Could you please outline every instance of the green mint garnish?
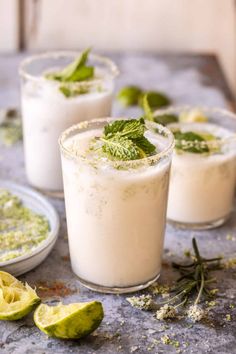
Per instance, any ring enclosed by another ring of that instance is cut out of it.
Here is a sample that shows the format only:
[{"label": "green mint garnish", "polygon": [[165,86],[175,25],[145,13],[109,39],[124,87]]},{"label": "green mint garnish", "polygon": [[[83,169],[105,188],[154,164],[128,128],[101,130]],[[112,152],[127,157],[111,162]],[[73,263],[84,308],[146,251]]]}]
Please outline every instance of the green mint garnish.
[{"label": "green mint garnish", "polygon": [[101,139],[104,143],[102,147],[104,153],[118,160],[135,160],[141,158],[139,148],[131,139],[117,135],[108,139],[102,138]]},{"label": "green mint garnish", "polygon": [[169,124],[178,122],[178,120],[179,120],[177,115],[173,114],[160,114],[162,115],[158,115],[154,117],[154,121],[157,123],[161,124],[161,125],[165,126]]},{"label": "green mint garnish", "polygon": [[118,120],[108,124],[104,128],[103,136],[99,139],[103,142],[102,149],[103,153],[109,157],[114,159],[126,161],[140,159],[152,155],[156,151],[156,147],[143,135],[146,129],[144,119],[140,118],[139,120],[134,119],[126,120]]},{"label": "green mint garnish", "polygon": [[166,95],[160,92],[156,91],[146,91],[141,88],[137,86],[131,85],[122,88],[119,92],[117,96],[117,99],[125,106],[133,106],[138,105],[144,109],[144,98],[146,95],[148,103],[151,109],[156,109],[169,105],[171,101],[170,100]]},{"label": "green mint garnish", "polygon": [[62,71],[51,73],[46,74],[45,76],[47,79],[56,80],[62,82],[74,82],[83,81],[92,78],[94,75],[94,67],[88,66],[86,66],[90,49],[88,49],[82,53],[81,56],[64,68]]},{"label": "green mint garnish", "polygon": [[118,133],[120,137],[121,136],[124,137],[124,136],[131,139],[134,139],[142,137],[146,129],[145,127],[145,123],[143,118],[138,119],[140,120],[133,119],[129,120],[118,120],[105,126],[104,129],[104,133],[107,138],[111,137]]},{"label": "green mint garnish", "polygon": [[137,138],[135,140],[136,145],[139,147],[140,151],[140,154],[141,152],[143,156],[141,157],[145,157],[151,155],[154,151],[155,153],[156,147],[144,136]]},{"label": "green mint garnish", "polygon": [[148,100],[148,94],[145,94],[143,97],[142,103],[144,112],[145,114],[145,118],[148,120],[153,121],[164,126],[169,125],[167,124],[178,122],[178,116],[177,116],[173,114],[165,114],[154,116]]},{"label": "green mint garnish", "polygon": [[151,109],[156,109],[167,106],[171,103],[170,99],[164,94],[160,92],[156,91],[146,91],[148,92],[144,92],[143,95],[140,96],[139,100],[139,104],[143,109],[143,99],[145,95],[147,98],[148,103]]},{"label": "green mint garnish", "polygon": [[177,150],[194,153],[204,153],[215,152],[219,152],[219,147],[216,146],[211,148],[209,142],[209,146],[207,142],[210,141],[217,139],[214,135],[208,133],[206,134],[202,133],[202,134],[190,131],[184,132],[177,130],[178,131],[173,131],[173,132],[175,139],[175,147]]},{"label": "green mint garnish", "polygon": [[154,116],[148,101],[147,95],[146,93],[143,97],[143,109],[145,114],[145,118],[150,121],[154,121]]},{"label": "green mint garnish", "polygon": [[143,92],[141,88],[137,86],[125,86],[127,87],[123,87],[119,92],[117,96],[118,100],[125,106],[130,106],[137,105],[140,97],[142,93]]},{"label": "green mint garnish", "polygon": [[87,66],[87,62],[89,53],[91,52],[89,48],[82,53],[80,57],[76,59],[62,70],[58,72],[46,73],[45,77],[50,80],[55,80],[64,83],[59,89],[66,97],[71,97],[83,93],[88,93],[83,90],[74,88],[74,89],[71,88],[67,86],[66,87],[66,83],[78,82],[83,81],[90,79],[94,77],[94,66]]},{"label": "green mint garnish", "polygon": [[78,95],[85,94],[89,92],[89,90],[85,88],[70,88],[66,86],[63,85],[59,87],[59,90],[65,95],[63,96],[70,98],[68,97],[73,97]]}]

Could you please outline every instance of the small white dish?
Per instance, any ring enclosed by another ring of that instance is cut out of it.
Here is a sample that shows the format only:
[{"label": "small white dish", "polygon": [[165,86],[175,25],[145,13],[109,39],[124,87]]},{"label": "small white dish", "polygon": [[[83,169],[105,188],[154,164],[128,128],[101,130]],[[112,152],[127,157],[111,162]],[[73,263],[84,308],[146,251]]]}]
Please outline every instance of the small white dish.
[{"label": "small white dish", "polygon": [[23,203],[23,204],[37,213],[46,217],[49,223],[50,227],[50,231],[48,237],[37,246],[31,253],[21,256],[15,258],[4,262],[0,262],[0,269],[6,271],[15,276],[23,274],[31,270],[40,264],[48,255],[52,249],[57,239],[59,231],[60,224],[58,215],[55,209],[47,199],[39,193],[27,187],[22,186],[12,182],[4,180],[0,180],[0,188],[6,189],[19,197]]}]

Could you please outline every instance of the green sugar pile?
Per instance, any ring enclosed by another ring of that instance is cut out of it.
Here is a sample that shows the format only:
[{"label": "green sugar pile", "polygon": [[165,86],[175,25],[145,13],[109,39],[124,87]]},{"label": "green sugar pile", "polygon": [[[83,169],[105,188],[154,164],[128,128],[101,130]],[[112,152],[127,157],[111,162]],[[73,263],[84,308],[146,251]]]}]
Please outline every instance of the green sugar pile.
[{"label": "green sugar pile", "polygon": [[48,237],[49,231],[49,224],[46,218],[36,213],[22,204],[21,200],[16,196],[12,194],[7,190],[0,188],[0,262],[2,262],[30,253],[42,242]]}]

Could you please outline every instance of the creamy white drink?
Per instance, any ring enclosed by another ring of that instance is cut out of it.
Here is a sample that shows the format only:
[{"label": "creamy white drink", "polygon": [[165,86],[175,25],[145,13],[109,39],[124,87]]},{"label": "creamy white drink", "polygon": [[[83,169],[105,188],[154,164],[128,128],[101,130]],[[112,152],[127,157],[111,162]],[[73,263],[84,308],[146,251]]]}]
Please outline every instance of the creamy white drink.
[{"label": "creamy white drink", "polygon": [[[182,226],[196,228],[209,228],[221,225],[229,216],[233,207],[235,180],[236,151],[234,134],[228,130],[217,125],[200,123],[189,123],[185,124],[175,124],[168,126],[174,130],[179,129],[182,133],[191,132],[199,134],[206,139],[205,142],[193,141],[184,143],[189,145],[190,149],[202,148],[205,149],[206,145],[209,151],[196,152],[186,151],[179,149],[175,149],[172,163],[168,204],[167,215],[168,219]],[[176,140],[176,148],[178,146]]]},{"label": "creamy white drink", "polygon": [[[147,286],[152,282],[156,280],[160,273],[165,225],[170,164],[172,151],[173,138],[167,129],[152,123],[147,123],[150,128],[144,135],[156,146],[157,151],[154,155],[143,159],[132,161],[112,161],[107,158],[100,156],[98,152],[90,149],[91,141],[102,135],[103,127],[108,120],[97,120],[97,122],[81,124],[71,128],[62,135],[60,140],[62,155],[62,164],[70,254],[73,271],[77,274],[84,285],[96,290],[108,292],[122,292],[133,291]],[[153,131],[153,127],[158,127],[165,136]]]},{"label": "creamy white drink", "polygon": [[50,80],[45,77],[45,73],[62,68],[76,57],[78,53],[63,52],[45,54],[26,59],[21,68],[21,76],[23,77],[22,88],[22,104],[25,158],[26,173],[29,181],[32,185],[38,188],[49,191],[62,191],[63,187],[62,178],[60,156],[57,141],[60,133],[72,125],[81,121],[109,115],[111,113],[113,85],[113,80],[117,70],[114,64],[105,58],[91,55],[91,60],[94,66],[93,78],[88,80],[84,80],[77,82],[65,82],[54,80]]}]

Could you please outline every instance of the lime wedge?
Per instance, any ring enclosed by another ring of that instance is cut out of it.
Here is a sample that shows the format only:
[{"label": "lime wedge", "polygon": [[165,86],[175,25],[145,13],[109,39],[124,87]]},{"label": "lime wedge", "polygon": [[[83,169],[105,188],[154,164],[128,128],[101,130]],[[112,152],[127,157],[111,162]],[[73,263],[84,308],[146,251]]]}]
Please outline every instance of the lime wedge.
[{"label": "lime wedge", "polygon": [[179,121],[182,122],[188,123],[199,122],[206,122],[208,121],[208,117],[199,109],[195,108],[197,109],[192,109],[188,111],[184,111],[180,113],[179,117]]},{"label": "lime wedge", "polygon": [[32,311],[35,306],[40,302],[40,298],[39,298],[34,290],[26,283],[25,285],[7,272],[0,271],[0,320],[16,320],[20,319],[25,316]]},{"label": "lime wedge", "polygon": [[38,328],[49,336],[54,337],[68,339],[77,339],[85,336],[94,331],[100,324],[104,316],[102,304],[97,301],[92,301],[94,302],[76,303],[66,305],[60,304],[56,306],[50,306],[42,304],[37,308],[34,314],[34,322]]}]

